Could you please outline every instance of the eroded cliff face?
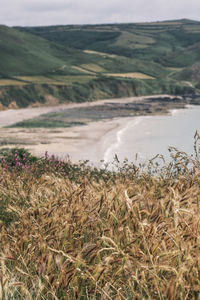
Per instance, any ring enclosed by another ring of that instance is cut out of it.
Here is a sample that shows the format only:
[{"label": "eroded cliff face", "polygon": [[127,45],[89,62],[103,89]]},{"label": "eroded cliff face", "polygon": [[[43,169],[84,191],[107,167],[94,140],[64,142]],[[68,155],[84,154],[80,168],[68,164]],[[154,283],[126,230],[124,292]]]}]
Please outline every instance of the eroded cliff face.
[{"label": "eroded cliff face", "polygon": [[29,84],[21,86],[12,86],[0,87],[0,110],[8,109],[10,108],[14,109],[33,106],[56,105],[60,103],[75,102],[82,102],[91,101],[108,98],[119,98],[123,97],[147,95],[160,94],[171,94],[176,95],[191,94],[195,94],[195,89],[189,86],[180,85],[175,82],[167,83],[154,80],[128,80],[108,78],[98,78],[87,83],[82,84],[76,83],[69,85]]}]

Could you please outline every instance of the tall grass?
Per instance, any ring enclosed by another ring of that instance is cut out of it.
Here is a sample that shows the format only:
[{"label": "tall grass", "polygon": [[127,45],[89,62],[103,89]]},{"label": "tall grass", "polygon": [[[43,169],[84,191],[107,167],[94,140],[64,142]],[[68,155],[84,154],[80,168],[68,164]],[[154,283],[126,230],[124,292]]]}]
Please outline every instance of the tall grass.
[{"label": "tall grass", "polygon": [[160,168],[153,159],[145,171],[126,162],[118,168],[118,172],[112,172],[105,168],[100,170],[86,166],[87,162],[75,166],[69,161],[63,162],[47,154],[41,159],[36,159],[23,149],[3,151],[0,172],[0,204],[2,208],[0,218],[0,299],[199,299],[200,295],[200,191],[200,165],[198,155],[198,133],[196,137],[194,158],[172,148],[173,162]]}]

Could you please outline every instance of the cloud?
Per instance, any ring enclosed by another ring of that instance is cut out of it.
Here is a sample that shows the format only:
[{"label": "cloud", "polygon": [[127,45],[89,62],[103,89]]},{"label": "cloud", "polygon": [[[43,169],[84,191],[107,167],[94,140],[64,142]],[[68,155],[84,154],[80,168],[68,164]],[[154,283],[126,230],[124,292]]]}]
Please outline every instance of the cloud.
[{"label": "cloud", "polygon": [[30,11],[39,13],[48,12],[52,11],[56,13],[60,11],[66,11],[69,9],[73,9],[74,7],[74,1],[72,0],[50,0],[52,1],[46,0],[41,1],[37,0],[34,1],[26,1],[23,6],[24,10],[29,13]]},{"label": "cloud", "polygon": [[199,20],[200,2],[199,0],[155,0],[103,0],[98,1],[90,0],[6,0],[4,4],[1,6],[0,15],[1,24],[14,25],[26,25],[28,26],[62,24],[90,24],[101,23],[138,22],[164,20],[171,19],[189,18]]}]

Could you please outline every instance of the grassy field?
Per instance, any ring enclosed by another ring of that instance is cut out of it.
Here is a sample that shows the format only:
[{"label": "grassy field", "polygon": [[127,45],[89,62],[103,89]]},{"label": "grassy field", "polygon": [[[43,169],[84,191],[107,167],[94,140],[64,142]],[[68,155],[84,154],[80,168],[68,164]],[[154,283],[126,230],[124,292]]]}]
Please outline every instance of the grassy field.
[{"label": "grassy field", "polygon": [[57,82],[51,78],[49,78],[45,76],[17,76],[14,78],[21,80],[22,80],[28,83],[41,84],[47,83],[48,84],[56,84]]},{"label": "grassy field", "polygon": [[87,69],[93,72],[98,73],[102,73],[106,71],[101,67],[99,65],[93,64],[84,64],[80,66],[83,67],[81,68]]},{"label": "grassy field", "polygon": [[[72,84],[74,82],[85,83],[95,78],[95,76],[91,76],[79,75],[80,76],[74,75],[69,76],[65,75],[52,75],[48,77],[44,76],[22,76],[14,77],[17,79],[25,81],[23,82],[38,84],[60,85],[68,84]],[[20,82],[18,83],[20,84],[24,84],[26,83]],[[0,79],[0,83],[1,85],[1,81]]]},{"label": "grassy field", "polygon": [[12,79],[0,79],[0,86],[8,86],[12,85],[13,86],[23,85],[27,84],[25,82]]},{"label": "grassy field", "polygon": [[[19,28],[19,29],[41,37],[52,42],[60,43],[60,45],[72,47],[82,51],[86,55],[90,55],[86,59],[93,63],[103,60],[110,59],[115,67],[119,66],[117,58],[135,58],[140,62],[145,60],[145,63],[150,62],[158,63],[163,67],[171,67],[176,68],[183,67],[195,62],[199,59],[198,52],[200,39],[198,32],[200,29],[200,23],[190,20],[180,20],[176,21],[146,23],[94,25],[55,26],[31,28]],[[129,72],[142,71],[133,69]],[[127,66],[131,62],[127,62]]]},{"label": "grassy field", "polygon": [[[172,86],[179,86],[175,92],[186,90],[182,86],[190,87],[190,93],[199,93],[199,78],[196,66],[200,59],[199,45],[200,41],[200,22],[189,20],[177,20],[164,22],[93,25],[66,25],[59,26],[11,28],[0,25],[0,38],[2,42],[0,46],[0,89],[4,91],[0,95],[0,103],[7,108],[11,100],[19,103],[19,94],[23,94],[22,103],[17,105],[21,107],[35,101],[32,97],[36,90],[40,90],[37,99],[38,104],[48,96],[56,97],[58,102],[69,101],[77,101],[97,99],[97,95],[106,95],[103,83],[102,88],[94,83],[95,78],[104,78],[106,74],[118,74],[113,79],[115,87],[121,85],[120,77],[124,79],[123,85],[127,86],[119,96],[136,95],[144,95],[152,89],[147,86],[147,78],[155,79],[157,87],[154,92],[164,93],[173,91]],[[73,91],[79,88],[81,97],[76,98],[70,96],[70,100],[66,96],[66,85],[70,85],[68,95],[73,84]],[[131,79],[134,86],[135,79],[143,81],[139,84],[147,87],[135,90],[129,88]],[[118,93],[112,84],[109,88],[109,97],[115,97]],[[64,84],[63,93],[57,87],[62,87]],[[13,92],[15,86],[16,98]],[[30,87],[24,88],[27,84]],[[42,85],[42,89],[37,87]],[[27,93],[28,89],[31,93]]]},{"label": "grassy field", "polygon": [[12,126],[10,126],[10,128],[14,128],[18,127],[23,128],[66,128],[74,126],[81,126],[86,124],[84,122],[76,121],[70,122],[59,120],[59,119],[57,120],[50,118],[45,117],[47,118],[38,119],[34,119],[22,121]]},{"label": "grassy field", "polygon": [[[1,151],[0,176],[0,197],[1,201],[0,220],[0,248],[1,256],[0,269],[1,273],[0,294],[2,299],[60,299],[198,299],[200,294],[199,261],[199,204],[200,166],[198,157],[190,158],[184,153],[173,150],[174,160],[159,171],[155,161],[151,161],[146,171],[126,162],[118,167],[118,172],[112,172],[106,169],[91,169],[86,163],[74,165],[69,161],[61,161],[47,154],[41,159],[37,159],[22,149]],[[198,148],[198,143],[194,145]]]},{"label": "grassy field", "polygon": [[142,73],[134,72],[136,73],[111,73],[106,75],[116,77],[128,78],[132,78],[145,79],[156,79],[152,77]]},{"label": "grassy field", "polygon": [[81,72],[84,73],[90,74],[94,74],[94,72],[92,71],[90,71],[82,67],[78,66],[72,66],[72,68]]},{"label": "grassy field", "polygon": [[[64,84],[71,84],[76,82],[81,84],[90,82],[92,80],[96,78],[95,74],[92,73],[91,75],[93,75],[93,76],[88,75],[82,75],[76,76],[78,75],[70,76],[62,76],[56,75],[51,77],[58,81]],[[87,73],[90,74],[89,72]]]},{"label": "grassy field", "polygon": [[84,52],[88,54],[99,55],[105,57],[114,58],[117,56],[115,55],[114,55],[106,53],[96,51],[90,50],[86,50],[88,49],[84,50]]},{"label": "grassy field", "polygon": [[115,46],[120,46],[124,45],[126,48],[127,46],[132,49],[137,48],[143,48],[148,47],[149,44],[154,44],[156,41],[152,38],[148,36],[141,35],[136,35],[136,34],[125,31],[124,31],[114,45]]}]

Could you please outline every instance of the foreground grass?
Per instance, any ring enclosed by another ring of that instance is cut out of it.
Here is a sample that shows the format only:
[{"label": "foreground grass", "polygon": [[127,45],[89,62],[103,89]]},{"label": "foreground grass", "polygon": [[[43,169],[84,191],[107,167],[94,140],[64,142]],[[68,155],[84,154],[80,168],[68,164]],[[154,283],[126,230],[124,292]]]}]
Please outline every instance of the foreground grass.
[{"label": "foreground grass", "polygon": [[173,162],[157,173],[157,164],[151,163],[145,172],[125,162],[123,166],[118,168],[118,173],[106,169],[100,170],[89,168],[86,163],[74,165],[69,162],[63,162],[47,155],[41,159],[36,159],[24,150],[14,150],[9,153],[5,150],[2,154],[0,173],[0,203],[1,207],[0,248],[0,299],[199,299],[200,291],[199,261],[200,247],[199,241],[200,207],[200,166],[198,157],[191,161],[184,153],[175,152]]}]

